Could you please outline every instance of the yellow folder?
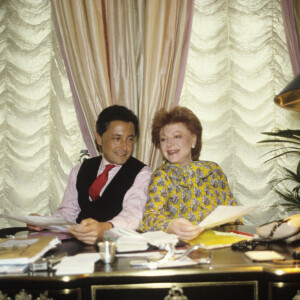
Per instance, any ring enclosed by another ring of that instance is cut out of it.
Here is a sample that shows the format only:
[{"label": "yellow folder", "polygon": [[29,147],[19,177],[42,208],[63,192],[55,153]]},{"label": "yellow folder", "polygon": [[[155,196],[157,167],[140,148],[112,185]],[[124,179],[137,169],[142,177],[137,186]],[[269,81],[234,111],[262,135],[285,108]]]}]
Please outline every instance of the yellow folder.
[{"label": "yellow folder", "polygon": [[234,243],[238,242],[242,240],[250,240],[254,238],[246,236],[245,236],[233,233],[224,232],[220,232],[212,230],[205,230],[197,237],[192,240],[188,241],[187,241],[190,245],[201,244],[206,248],[210,249],[214,249],[226,247],[229,247]]}]

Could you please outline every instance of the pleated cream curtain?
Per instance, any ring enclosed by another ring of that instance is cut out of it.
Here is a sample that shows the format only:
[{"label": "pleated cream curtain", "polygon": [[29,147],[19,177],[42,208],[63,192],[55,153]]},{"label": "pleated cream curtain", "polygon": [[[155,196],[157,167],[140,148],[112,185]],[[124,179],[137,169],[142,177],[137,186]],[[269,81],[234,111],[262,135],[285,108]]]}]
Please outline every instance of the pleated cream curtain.
[{"label": "pleated cream curtain", "polygon": [[79,103],[77,111],[83,122],[81,129],[88,148],[92,156],[96,155],[95,145],[91,145],[94,140],[95,122],[100,111],[109,105],[114,104],[124,105],[133,110],[138,116],[140,120],[140,140],[135,148],[135,156],[146,163],[155,167],[159,158],[159,151],[153,151],[150,134],[150,125],[154,114],[160,107],[172,107],[179,98],[186,61],[188,49],[190,26],[192,18],[193,0],[120,0],[108,1],[90,0],[84,1],[62,0],[52,0],[54,18],[60,39],[71,84],[74,100]]},{"label": "pleated cream curtain", "polygon": [[267,137],[260,133],[280,129],[299,129],[300,125],[299,113],[287,111],[275,105],[273,99],[293,77],[284,31],[281,9],[280,0],[243,0],[217,1],[195,0],[194,21],[192,29],[191,43],[185,79],[179,104],[191,108],[197,115],[203,124],[203,148],[200,158],[215,161],[220,164],[227,176],[234,195],[240,205],[253,205],[260,204],[261,208],[245,218],[246,223],[261,224],[273,219],[278,219],[287,215],[283,207],[271,207],[281,201],[271,189],[270,180],[280,177],[282,165],[288,166],[294,171],[296,167],[294,161],[287,161],[283,158],[275,160],[269,163],[263,163],[268,158],[264,155],[273,148],[257,143]]},{"label": "pleated cream curtain", "polygon": [[[86,148],[82,139],[78,124],[68,81],[52,22],[50,2],[45,0],[19,1],[1,0],[0,5],[0,170],[0,213],[5,213],[21,215],[37,212],[44,215],[48,215],[55,210],[61,201],[62,195],[66,185],[67,177],[72,166],[76,164],[81,155],[80,151]],[[20,226],[24,224],[0,218],[0,227]]]}]

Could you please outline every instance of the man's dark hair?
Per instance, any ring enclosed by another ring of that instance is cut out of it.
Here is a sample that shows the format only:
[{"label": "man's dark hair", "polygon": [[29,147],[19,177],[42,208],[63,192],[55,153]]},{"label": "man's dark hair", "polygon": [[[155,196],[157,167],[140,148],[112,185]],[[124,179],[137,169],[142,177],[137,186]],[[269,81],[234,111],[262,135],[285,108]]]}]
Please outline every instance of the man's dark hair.
[{"label": "man's dark hair", "polygon": [[96,129],[100,136],[101,136],[108,130],[110,123],[110,122],[115,121],[132,122],[134,126],[135,131],[135,135],[138,139],[139,135],[139,124],[138,119],[134,113],[126,107],[117,105],[113,105],[104,109],[99,115],[96,124]]}]

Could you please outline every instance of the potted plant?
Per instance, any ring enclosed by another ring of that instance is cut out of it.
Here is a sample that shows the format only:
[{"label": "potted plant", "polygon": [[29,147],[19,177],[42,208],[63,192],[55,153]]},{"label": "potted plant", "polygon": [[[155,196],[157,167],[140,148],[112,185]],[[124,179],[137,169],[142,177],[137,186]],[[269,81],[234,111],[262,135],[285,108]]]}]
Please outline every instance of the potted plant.
[{"label": "potted plant", "polygon": [[[268,154],[276,153],[273,157],[267,160],[266,162],[270,161],[282,156],[293,155],[298,156],[296,160],[297,164],[296,173],[283,166],[283,176],[279,178],[272,181],[273,186],[272,189],[279,195],[283,198],[284,202],[280,204],[285,207],[287,211],[300,211],[300,130],[288,130],[280,130],[276,132],[263,132],[263,134],[273,137],[273,138],[268,139],[260,141],[259,143],[276,143],[276,149],[272,150],[267,153]],[[280,183],[287,183],[281,185]]]}]

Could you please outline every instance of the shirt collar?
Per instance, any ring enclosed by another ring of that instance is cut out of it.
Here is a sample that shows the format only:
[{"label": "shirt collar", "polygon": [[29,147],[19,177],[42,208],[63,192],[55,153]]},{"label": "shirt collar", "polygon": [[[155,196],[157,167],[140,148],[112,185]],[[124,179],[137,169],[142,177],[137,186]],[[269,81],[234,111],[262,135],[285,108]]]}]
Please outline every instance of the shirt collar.
[{"label": "shirt collar", "polygon": [[[100,168],[103,168],[101,167],[105,168],[106,165],[111,164],[111,163],[107,161],[103,155],[102,156],[102,160],[101,161]],[[121,167],[121,165],[115,164],[114,163],[115,166],[120,167]]]}]

